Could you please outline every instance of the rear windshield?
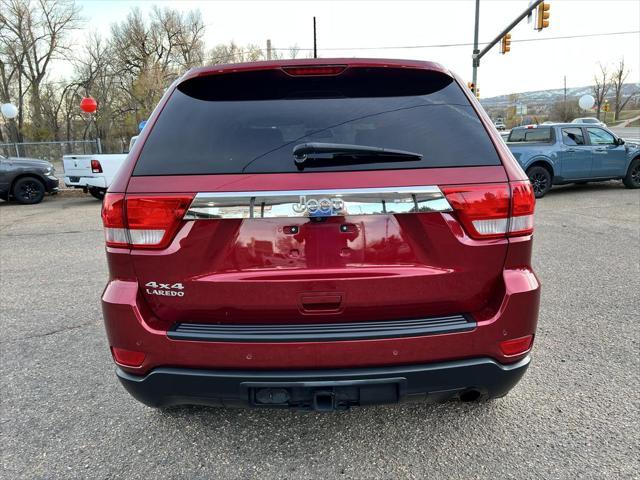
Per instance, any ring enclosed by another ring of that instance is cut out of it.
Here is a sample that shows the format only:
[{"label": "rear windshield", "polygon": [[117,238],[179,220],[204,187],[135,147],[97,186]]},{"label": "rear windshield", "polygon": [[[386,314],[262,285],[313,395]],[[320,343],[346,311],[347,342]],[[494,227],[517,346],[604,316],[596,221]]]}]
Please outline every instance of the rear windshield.
[{"label": "rear windshield", "polygon": [[419,153],[423,158],[404,161],[375,158],[342,163],[338,161],[307,168],[303,172],[501,165],[496,151],[477,115],[458,85],[450,76],[435,71],[389,68],[349,68],[338,76],[292,77],[280,69],[199,77],[184,81],[173,93],[146,141],[134,171],[136,176],[155,175],[260,173],[298,172],[292,151],[297,144],[313,142],[383,147]]},{"label": "rear windshield", "polygon": [[511,131],[507,141],[510,142],[543,142],[547,143],[552,141],[553,137],[552,128],[545,127],[547,128],[541,128],[515,129]]}]

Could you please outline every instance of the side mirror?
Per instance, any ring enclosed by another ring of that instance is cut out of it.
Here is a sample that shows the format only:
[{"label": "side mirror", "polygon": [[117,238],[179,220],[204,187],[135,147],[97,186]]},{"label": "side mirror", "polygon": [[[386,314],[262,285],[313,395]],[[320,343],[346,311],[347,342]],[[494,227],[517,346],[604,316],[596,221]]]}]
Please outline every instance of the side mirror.
[{"label": "side mirror", "polygon": [[625,143],[625,142],[622,138],[618,137],[616,140],[616,144],[620,146],[620,145],[624,145]]}]

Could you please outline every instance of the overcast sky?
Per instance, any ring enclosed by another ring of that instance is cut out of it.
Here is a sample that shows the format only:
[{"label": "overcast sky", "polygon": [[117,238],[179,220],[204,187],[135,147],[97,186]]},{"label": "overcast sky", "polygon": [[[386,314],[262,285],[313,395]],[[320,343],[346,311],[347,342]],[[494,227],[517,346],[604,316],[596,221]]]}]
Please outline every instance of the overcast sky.
[{"label": "overcast sky", "polygon": [[[200,9],[205,24],[207,48],[232,41],[241,45],[253,43],[265,46],[268,38],[278,49],[297,44],[301,48],[312,48],[312,16],[317,16],[319,57],[378,57],[435,60],[471,80],[471,46],[435,48],[377,48],[386,47],[468,43],[473,42],[474,0],[422,1],[184,1],[79,0],[83,15],[91,29],[108,35],[110,24],[122,20],[133,6],[147,13],[155,4],[183,10]],[[538,33],[525,20],[512,31],[512,51],[506,55],[499,55],[497,46],[482,59],[478,83],[483,97],[533,90],[561,88],[566,74],[568,87],[590,85],[599,62],[612,65],[623,57],[632,71],[628,81],[640,82],[640,33],[586,38],[556,39],[518,43],[521,39],[543,39],[553,37],[640,30],[640,0],[551,0],[550,27]],[[480,23],[480,41],[489,41],[527,6],[529,0],[481,0]],[[357,47],[376,48],[364,50]]]}]

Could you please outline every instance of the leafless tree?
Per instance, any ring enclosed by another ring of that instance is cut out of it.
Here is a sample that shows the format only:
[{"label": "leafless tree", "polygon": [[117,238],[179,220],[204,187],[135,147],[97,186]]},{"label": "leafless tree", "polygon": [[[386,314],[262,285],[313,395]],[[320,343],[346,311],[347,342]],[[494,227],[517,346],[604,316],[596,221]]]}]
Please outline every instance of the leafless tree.
[{"label": "leafless tree", "polygon": [[[227,44],[221,44],[216,46],[210,51],[209,60],[209,64],[224,64],[256,61],[264,59],[265,57],[263,49],[259,46],[254,44],[249,44],[245,46],[239,46],[234,42]],[[272,58],[277,58],[273,45],[272,47]]]},{"label": "leafless tree", "polygon": [[300,47],[297,45],[299,44],[294,44],[293,46],[289,47],[289,58],[294,59],[296,59],[298,56],[300,52]]},{"label": "leafless tree", "polygon": [[551,120],[558,120],[562,122],[569,122],[574,119],[577,115],[575,104],[578,103],[574,100],[572,101],[568,101],[566,102],[563,100],[558,101],[553,104],[551,110]]},{"label": "leafless tree", "polygon": [[623,91],[625,82],[631,70],[626,69],[624,59],[621,59],[616,68],[611,75],[611,85],[613,89],[614,97],[614,119],[618,121],[619,114],[633,97],[639,93],[637,90],[632,92],[625,97]]},{"label": "leafless tree", "polygon": [[609,82],[609,78],[606,66],[599,64],[600,72],[595,75],[594,76],[593,96],[594,96],[596,104],[596,108],[597,118],[600,119],[600,115],[606,96],[609,91],[611,85]]},{"label": "leafless tree", "polygon": [[13,61],[18,64],[19,76],[23,77],[29,88],[31,125],[35,139],[48,135],[47,127],[43,122],[42,87],[52,61],[64,57],[69,54],[68,33],[78,27],[79,11],[73,1],[65,0],[0,0],[0,6],[3,12],[0,18],[0,42],[4,47],[12,50]]}]

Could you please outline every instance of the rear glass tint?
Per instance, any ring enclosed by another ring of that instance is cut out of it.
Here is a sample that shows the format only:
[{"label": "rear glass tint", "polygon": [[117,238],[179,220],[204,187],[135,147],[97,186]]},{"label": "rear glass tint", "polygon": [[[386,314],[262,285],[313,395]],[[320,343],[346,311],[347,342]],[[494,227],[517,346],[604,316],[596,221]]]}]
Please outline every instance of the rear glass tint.
[{"label": "rear glass tint", "polygon": [[547,143],[552,141],[552,128],[529,128],[527,129],[523,128],[521,129],[516,129],[512,130],[508,138],[508,142],[545,142]]},{"label": "rear glass tint", "polygon": [[477,115],[456,82],[448,75],[428,70],[385,68],[350,68],[340,75],[323,77],[293,77],[279,70],[204,76],[185,81],[174,91],[145,143],[134,171],[136,176],[156,175],[260,173],[298,172],[291,150],[301,143],[316,142],[392,148],[422,154],[421,160],[395,161],[379,158],[323,164],[304,169],[305,172],[501,165],[496,151]]}]

